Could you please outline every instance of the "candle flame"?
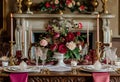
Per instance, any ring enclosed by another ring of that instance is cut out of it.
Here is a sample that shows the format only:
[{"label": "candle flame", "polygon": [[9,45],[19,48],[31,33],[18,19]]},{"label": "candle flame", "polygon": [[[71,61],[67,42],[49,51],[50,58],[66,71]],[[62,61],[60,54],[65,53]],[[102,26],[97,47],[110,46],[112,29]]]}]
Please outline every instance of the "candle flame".
[{"label": "candle flame", "polygon": [[13,14],[11,13],[10,15],[12,19],[13,15]]}]

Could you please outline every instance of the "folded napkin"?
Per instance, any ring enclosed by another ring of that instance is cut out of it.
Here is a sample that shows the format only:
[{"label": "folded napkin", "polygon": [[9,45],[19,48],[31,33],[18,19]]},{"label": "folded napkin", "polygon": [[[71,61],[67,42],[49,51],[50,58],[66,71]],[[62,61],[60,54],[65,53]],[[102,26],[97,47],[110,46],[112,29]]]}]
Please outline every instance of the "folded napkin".
[{"label": "folded napkin", "polygon": [[92,73],[93,78],[94,82],[110,82],[110,77],[109,73],[106,72],[102,73],[104,72],[100,73],[102,72],[98,73]]},{"label": "folded napkin", "polygon": [[28,74],[26,73],[11,73],[10,76],[10,81],[13,82],[28,82]]}]

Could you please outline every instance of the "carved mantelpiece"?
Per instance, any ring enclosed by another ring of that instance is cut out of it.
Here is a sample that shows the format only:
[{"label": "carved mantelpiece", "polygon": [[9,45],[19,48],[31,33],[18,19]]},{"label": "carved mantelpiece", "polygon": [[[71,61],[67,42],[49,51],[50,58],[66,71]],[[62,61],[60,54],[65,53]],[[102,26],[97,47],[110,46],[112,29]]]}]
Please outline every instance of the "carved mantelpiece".
[{"label": "carved mantelpiece", "polygon": [[[18,45],[22,44],[23,41],[24,46],[20,46],[23,47],[24,51],[24,57],[27,57],[28,52],[28,48],[32,41],[33,42],[34,42],[33,37],[32,38],[34,32],[44,32],[44,28],[46,23],[52,18],[57,18],[64,17],[68,19],[73,19],[77,21],[77,22],[81,22],[83,25],[83,26],[82,30],[84,31],[88,30],[87,29],[89,23],[89,29],[92,33],[93,31],[93,37],[96,37],[96,30],[97,15],[87,14],[62,14],[64,15],[56,14],[13,14],[13,18],[14,17],[16,21],[16,25],[15,36],[16,45]],[[109,19],[114,18],[114,15],[108,14],[101,14],[100,16],[101,24],[103,25],[100,25],[103,30],[103,41],[101,42],[106,43],[111,43],[111,37],[110,39],[111,33],[110,35],[110,30],[109,23],[110,25]],[[93,44],[94,42],[95,44],[96,38],[92,41],[94,41]],[[107,31],[106,29],[107,27]]]}]

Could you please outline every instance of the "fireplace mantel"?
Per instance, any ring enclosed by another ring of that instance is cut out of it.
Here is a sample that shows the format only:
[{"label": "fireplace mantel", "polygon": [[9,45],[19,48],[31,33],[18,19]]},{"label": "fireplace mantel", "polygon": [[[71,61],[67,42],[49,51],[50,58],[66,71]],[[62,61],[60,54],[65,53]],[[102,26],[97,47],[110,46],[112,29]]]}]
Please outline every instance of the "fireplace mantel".
[{"label": "fireplace mantel", "polygon": [[[88,22],[89,24],[89,30],[95,33],[94,34],[93,36],[96,37],[96,27],[97,15],[93,14],[62,14],[64,15],[56,14],[13,14],[13,18],[16,20],[15,35],[15,39],[16,45],[22,47],[20,48],[24,49],[24,57],[27,57],[28,53],[28,51],[29,45],[33,42],[32,40],[32,36],[33,32],[42,31],[44,31],[44,27],[47,21],[51,19],[52,18],[58,18],[62,17],[73,19],[79,22],[82,22],[83,24],[83,29],[81,30],[87,30]],[[110,24],[109,18],[110,19],[111,19],[115,17],[114,15],[110,14],[100,14],[100,18],[101,22],[100,26],[103,31],[102,33],[103,37],[103,41],[101,42],[106,43],[111,43],[111,33],[110,35],[111,30],[109,26]],[[93,43],[97,40],[95,39]],[[21,46],[19,45],[24,44]]]},{"label": "fireplace mantel", "polygon": [[[86,18],[84,19],[88,18],[93,19],[93,18],[97,18],[97,15],[93,14],[62,14],[64,15],[56,14],[13,14],[13,17],[16,18],[24,18],[28,19],[33,18],[54,18],[64,16],[62,17],[71,18]],[[105,18],[110,19],[116,17],[114,15],[110,14],[102,14],[101,13],[100,18]]]}]

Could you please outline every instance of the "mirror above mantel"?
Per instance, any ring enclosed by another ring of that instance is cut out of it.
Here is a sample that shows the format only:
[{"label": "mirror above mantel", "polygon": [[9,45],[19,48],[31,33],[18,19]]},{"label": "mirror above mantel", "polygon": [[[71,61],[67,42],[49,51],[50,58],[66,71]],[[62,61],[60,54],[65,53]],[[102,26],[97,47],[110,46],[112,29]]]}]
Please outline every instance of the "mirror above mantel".
[{"label": "mirror above mantel", "polygon": [[[21,46],[22,47],[24,51],[24,56],[22,57],[28,57],[28,49],[30,45],[30,44],[34,42],[33,39],[33,33],[36,32],[44,32],[44,28],[46,23],[51,19],[54,18],[58,18],[63,17],[67,19],[72,19],[78,22],[81,22],[83,24],[83,28],[82,30],[87,32],[87,28],[89,25],[89,31],[93,33],[93,37],[95,37],[93,41],[94,44],[95,42],[97,37],[96,35],[97,19],[97,15],[93,14],[61,14],[63,15],[59,14],[13,14],[13,17],[16,21],[16,27],[14,27],[15,29],[15,39],[16,45],[21,45],[23,42],[24,46],[23,47]],[[114,15],[110,14],[100,14],[100,29],[102,34],[99,35],[104,38],[101,41],[101,42],[106,43],[111,43],[111,33],[110,35],[111,29],[109,27],[110,21],[108,20],[114,18]],[[92,45],[95,46],[95,44]]]}]

